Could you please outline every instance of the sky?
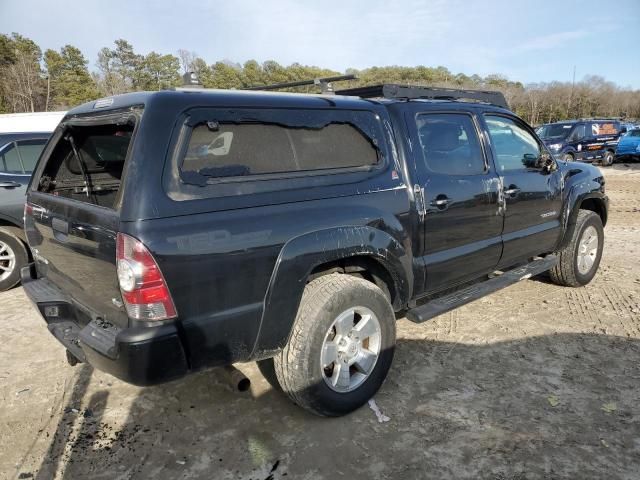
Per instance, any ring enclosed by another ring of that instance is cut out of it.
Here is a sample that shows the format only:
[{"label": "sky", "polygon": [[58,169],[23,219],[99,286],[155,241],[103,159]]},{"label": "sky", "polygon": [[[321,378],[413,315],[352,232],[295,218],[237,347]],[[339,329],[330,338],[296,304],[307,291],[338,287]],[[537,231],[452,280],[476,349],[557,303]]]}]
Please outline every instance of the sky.
[{"label": "sky", "polygon": [[86,0],[0,0],[0,33],[17,32],[34,40],[44,49],[58,49],[68,43],[81,48],[94,70],[98,51],[103,47],[112,47],[115,39],[124,38],[132,44],[137,53],[176,53],[179,48],[193,51],[210,63],[225,59],[236,62],[273,60],[286,65],[296,62],[339,70],[388,65],[446,67],[454,73],[487,75],[497,73],[524,83],[572,80],[574,65],[577,81],[588,75],[600,75],[624,87],[640,88],[640,52],[637,35],[640,30],[640,0],[538,0],[534,1],[514,0],[371,0],[363,1],[253,0],[199,1],[139,0],[114,1]]}]

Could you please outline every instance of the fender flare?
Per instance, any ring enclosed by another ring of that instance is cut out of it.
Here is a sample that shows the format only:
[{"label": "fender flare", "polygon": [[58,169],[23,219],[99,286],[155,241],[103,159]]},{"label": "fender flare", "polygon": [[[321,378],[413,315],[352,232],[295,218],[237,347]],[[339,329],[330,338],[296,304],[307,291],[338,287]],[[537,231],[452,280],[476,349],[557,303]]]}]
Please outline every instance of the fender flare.
[{"label": "fender flare", "polygon": [[563,221],[563,236],[558,249],[560,250],[567,246],[571,239],[575,228],[580,207],[585,200],[593,199],[597,202],[601,203],[601,209],[604,214],[603,225],[606,225],[608,214],[607,207],[608,203],[605,195],[597,191],[582,189],[577,186],[573,186],[568,194],[566,202],[566,208]]},{"label": "fender flare", "polygon": [[326,263],[358,256],[368,256],[379,262],[391,276],[397,293],[394,307],[407,303],[413,283],[413,275],[411,267],[411,258],[397,239],[382,230],[366,226],[345,226],[311,232],[291,239],[282,248],[275,265],[264,300],[264,306],[258,333],[251,357],[257,359],[270,357],[287,343],[308,277],[315,268]]}]

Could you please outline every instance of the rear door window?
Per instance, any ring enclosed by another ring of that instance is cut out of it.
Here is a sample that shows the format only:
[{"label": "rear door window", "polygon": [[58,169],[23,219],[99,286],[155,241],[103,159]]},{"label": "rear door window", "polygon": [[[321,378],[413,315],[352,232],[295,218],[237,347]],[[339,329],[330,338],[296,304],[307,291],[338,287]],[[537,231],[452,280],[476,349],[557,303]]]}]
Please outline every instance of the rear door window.
[{"label": "rear door window", "polygon": [[15,142],[12,142],[3,149],[0,153],[0,173],[13,174],[24,174],[22,167]]},{"label": "rear door window", "polygon": [[19,154],[25,173],[29,174],[33,172],[39,157],[47,141],[43,139],[35,139],[33,140],[22,140],[17,142]]},{"label": "rear door window", "polygon": [[476,175],[485,173],[486,166],[482,150],[472,118],[465,114],[419,114],[416,119],[416,124],[425,163],[429,171],[440,174],[453,175]]},{"label": "rear door window", "polygon": [[125,162],[132,137],[134,126],[130,123],[123,125],[114,124],[91,126],[69,126],[59,138],[47,161],[37,186],[38,191],[110,208],[114,207],[120,186]]}]

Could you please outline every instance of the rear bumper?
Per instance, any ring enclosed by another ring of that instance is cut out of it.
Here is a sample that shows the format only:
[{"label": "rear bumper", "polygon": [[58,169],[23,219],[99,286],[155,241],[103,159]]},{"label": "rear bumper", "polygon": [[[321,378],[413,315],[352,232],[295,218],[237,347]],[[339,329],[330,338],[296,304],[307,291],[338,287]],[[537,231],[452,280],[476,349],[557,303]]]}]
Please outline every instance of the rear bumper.
[{"label": "rear bumper", "polygon": [[87,318],[79,318],[76,306],[54,285],[45,278],[34,279],[32,264],[22,269],[22,279],[25,292],[43,317],[49,330],[59,342],[81,361],[85,362],[126,382],[141,386],[157,384],[183,376],[189,371],[186,355],[175,324],[167,324],[151,327],[121,328],[99,317]]}]

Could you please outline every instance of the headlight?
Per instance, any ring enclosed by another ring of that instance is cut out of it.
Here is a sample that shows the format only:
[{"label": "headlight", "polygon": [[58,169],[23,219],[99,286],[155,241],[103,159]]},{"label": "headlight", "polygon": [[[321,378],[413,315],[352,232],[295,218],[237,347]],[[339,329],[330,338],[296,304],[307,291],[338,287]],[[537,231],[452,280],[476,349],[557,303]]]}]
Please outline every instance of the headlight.
[{"label": "headlight", "polygon": [[553,151],[557,151],[561,149],[562,148],[562,144],[560,143],[556,143],[558,144],[552,144],[548,146],[549,149]]}]

